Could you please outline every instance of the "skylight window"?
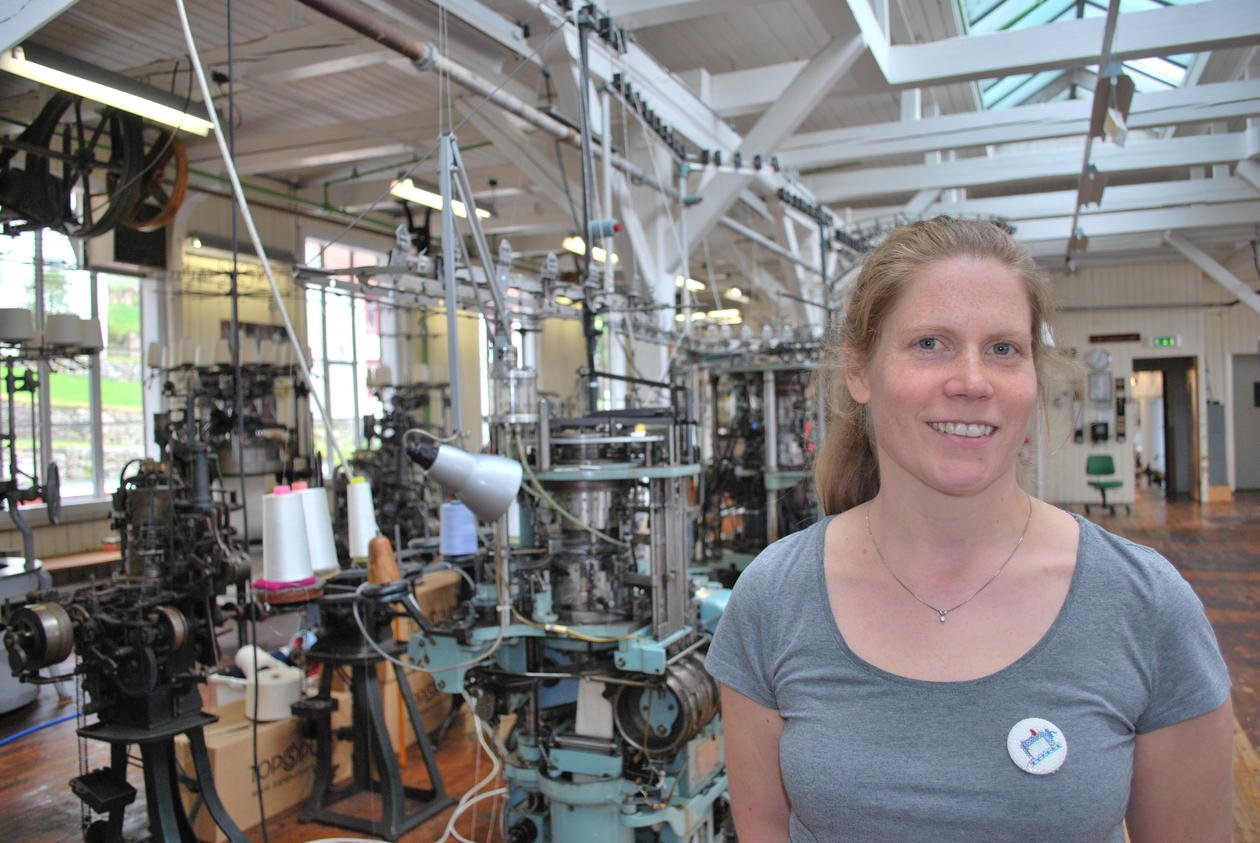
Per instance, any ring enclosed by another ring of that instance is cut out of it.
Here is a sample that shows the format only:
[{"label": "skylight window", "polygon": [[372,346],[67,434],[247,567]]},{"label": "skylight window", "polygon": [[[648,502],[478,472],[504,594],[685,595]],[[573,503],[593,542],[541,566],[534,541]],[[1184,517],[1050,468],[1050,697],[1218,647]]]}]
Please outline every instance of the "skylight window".
[{"label": "skylight window", "polygon": [[[1108,4],[1103,0],[958,0],[966,33],[976,35],[1025,28],[1081,18],[1105,17]],[[1071,69],[1022,74],[978,81],[982,105],[986,110],[1089,96],[1089,76],[1096,76],[1099,68],[1092,66],[1089,74],[1074,73]],[[1124,71],[1133,79],[1137,92],[1159,91],[1181,86],[1194,56],[1186,55],[1142,58],[1124,62]],[[1187,5],[1207,0],[1121,0],[1120,14],[1148,11],[1174,5]]]}]

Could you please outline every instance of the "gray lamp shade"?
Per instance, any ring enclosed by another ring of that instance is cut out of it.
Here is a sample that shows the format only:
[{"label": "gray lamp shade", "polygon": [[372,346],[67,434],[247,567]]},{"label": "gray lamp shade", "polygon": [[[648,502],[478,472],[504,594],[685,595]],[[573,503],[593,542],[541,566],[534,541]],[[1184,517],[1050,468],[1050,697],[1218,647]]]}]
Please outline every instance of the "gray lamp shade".
[{"label": "gray lamp shade", "polygon": [[443,445],[438,450],[436,458],[426,474],[454,494],[480,518],[487,521],[494,521],[503,515],[511,505],[521,485],[522,467],[517,461],[494,455],[474,456],[453,446]]}]

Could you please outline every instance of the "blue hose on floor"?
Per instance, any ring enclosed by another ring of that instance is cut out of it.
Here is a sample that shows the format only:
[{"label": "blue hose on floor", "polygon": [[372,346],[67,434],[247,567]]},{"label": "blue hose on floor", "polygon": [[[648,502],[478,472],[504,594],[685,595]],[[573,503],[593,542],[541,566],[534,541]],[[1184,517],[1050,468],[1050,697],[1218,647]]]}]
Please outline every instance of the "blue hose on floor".
[{"label": "blue hose on floor", "polygon": [[18,739],[50,726],[58,724],[74,718],[78,716],[78,711],[47,722],[34,726],[3,739],[0,739],[0,747],[4,746]]}]

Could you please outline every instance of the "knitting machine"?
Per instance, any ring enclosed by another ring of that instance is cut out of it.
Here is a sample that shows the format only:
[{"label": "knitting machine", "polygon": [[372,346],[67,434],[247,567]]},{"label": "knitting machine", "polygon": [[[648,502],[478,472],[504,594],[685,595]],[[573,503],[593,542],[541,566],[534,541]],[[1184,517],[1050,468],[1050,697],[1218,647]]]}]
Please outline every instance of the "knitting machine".
[{"label": "knitting machine", "polygon": [[701,504],[705,515],[705,557],[718,567],[723,582],[728,586],[747,563],[768,544],[815,521],[820,514],[809,484],[815,442],[821,442],[821,402],[817,399],[814,376],[819,348],[815,342],[775,342],[758,350],[706,355],[698,365],[710,396],[704,404],[704,443],[706,471]]},{"label": "knitting machine", "polygon": [[[219,804],[210,776],[202,728],[218,718],[202,712],[198,685],[206,680],[206,670],[220,661],[215,632],[229,620],[215,598],[249,575],[249,561],[229,523],[230,505],[211,491],[216,455],[206,440],[207,422],[197,419],[194,399],[189,396],[181,424],[159,417],[159,441],[164,442],[164,461],[140,460],[129,463],[113,498],[113,523],[121,538],[124,570],[107,580],[66,591],[44,590],[9,614],[4,638],[12,670],[23,681],[42,684],[60,679],[40,676],[39,670],[60,665],[75,652],[86,700],[81,707],[79,736],[111,743],[111,766],[90,772],[85,769],[70,784],[85,805],[109,818],[85,824],[86,840],[120,840],[124,811],[137,792],[127,781],[128,744],[141,745],[150,829],[156,839],[192,839],[179,796],[172,741],[176,734],[188,735],[204,801],[211,814],[232,840],[244,840]],[[84,726],[84,716],[94,713],[98,721]]]},{"label": "knitting machine", "polygon": [[[241,341],[238,367],[233,365],[228,341],[220,339],[212,349],[186,340],[162,361],[155,346],[150,346],[147,364],[161,376],[165,406],[177,408],[194,396],[204,419],[202,434],[214,452],[215,484],[229,493],[235,492],[244,505],[233,510],[232,525],[247,542],[261,540],[261,521],[260,497],[278,483],[291,483],[301,479],[320,486],[319,461],[313,453],[307,386],[296,374],[296,358],[288,343]],[[158,444],[162,447],[163,425],[159,415]]]},{"label": "knitting machine", "polygon": [[[356,451],[350,461],[354,474],[366,478],[372,487],[376,521],[381,532],[400,550],[408,548],[413,542],[427,544],[435,550],[438,536],[438,508],[442,501],[432,484],[426,483],[420,471],[406,456],[403,440],[407,431],[418,428],[436,430],[441,429],[429,421],[436,402],[443,416],[448,409],[447,384],[416,383],[395,385],[381,382],[379,372],[374,386],[387,410],[379,417],[366,415],[363,419],[363,436],[369,447]],[[345,477],[338,477],[336,485],[337,515],[335,534],[342,537],[348,536]]]},{"label": "knitting machine", "polygon": [[[498,411],[492,416],[495,450],[519,460],[526,476],[517,508],[496,523],[496,547],[443,558],[465,569],[472,583],[457,614],[441,623],[430,623],[413,603],[406,608],[422,628],[410,641],[409,657],[434,675],[438,689],[467,695],[480,719],[494,732],[507,787],[502,834],[510,841],[708,841],[718,838],[725,811],[726,786],[718,687],[703,669],[703,654],[728,592],[712,583],[689,579],[692,486],[699,473],[690,420],[683,409],[668,408],[597,412],[577,419],[547,419],[533,398],[533,371],[515,368],[497,379]],[[439,448],[419,440],[409,445],[408,454],[427,469],[438,459]],[[508,542],[507,521],[519,517],[519,542]]]}]

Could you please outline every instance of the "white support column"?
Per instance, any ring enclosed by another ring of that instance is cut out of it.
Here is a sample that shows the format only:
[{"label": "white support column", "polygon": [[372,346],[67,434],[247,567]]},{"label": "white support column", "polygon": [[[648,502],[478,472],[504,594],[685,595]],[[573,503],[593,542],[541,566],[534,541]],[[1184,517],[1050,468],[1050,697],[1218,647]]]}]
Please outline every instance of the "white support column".
[{"label": "white support column", "polygon": [[1198,267],[1202,271],[1234,295],[1242,302],[1260,314],[1260,296],[1230,271],[1180,235],[1171,231],[1166,231],[1163,238],[1166,242]]}]

